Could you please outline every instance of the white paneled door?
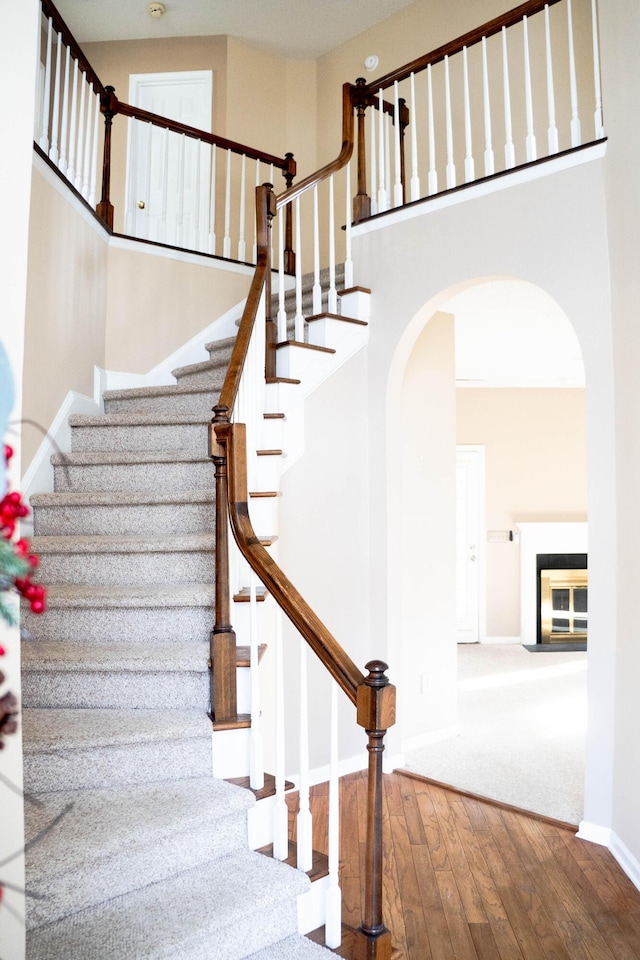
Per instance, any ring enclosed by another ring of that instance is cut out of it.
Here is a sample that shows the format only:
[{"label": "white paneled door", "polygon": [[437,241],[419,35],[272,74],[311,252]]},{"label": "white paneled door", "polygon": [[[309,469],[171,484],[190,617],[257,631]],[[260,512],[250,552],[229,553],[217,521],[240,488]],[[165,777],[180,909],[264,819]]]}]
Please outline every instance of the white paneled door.
[{"label": "white paneled door", "polygon": [[481,446],[458,446],[456,451],[456,630],[458,642],[472,643],[481,641],[484,603],[484,450]]}]

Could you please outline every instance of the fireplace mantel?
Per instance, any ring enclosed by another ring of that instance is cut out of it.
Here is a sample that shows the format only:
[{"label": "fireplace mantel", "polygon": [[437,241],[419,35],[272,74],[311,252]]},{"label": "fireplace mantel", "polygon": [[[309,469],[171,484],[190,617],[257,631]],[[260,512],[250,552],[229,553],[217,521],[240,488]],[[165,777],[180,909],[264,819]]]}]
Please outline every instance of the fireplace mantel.
[{"label": "fireplace mantel", "polygon": [[537,639],[536,555],[543,553],[587,553],[588,524],[584,522],[517,522],[520,533],[521,634],[521,643],[526,644],[535,644]]}]

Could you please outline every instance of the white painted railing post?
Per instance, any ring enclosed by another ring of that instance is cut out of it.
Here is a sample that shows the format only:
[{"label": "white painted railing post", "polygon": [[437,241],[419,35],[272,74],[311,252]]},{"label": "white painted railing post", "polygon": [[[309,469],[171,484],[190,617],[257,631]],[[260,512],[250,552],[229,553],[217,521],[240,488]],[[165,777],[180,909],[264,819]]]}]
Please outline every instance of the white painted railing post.
[{"label": "white painted railing post", "polygon": [[490,176],[494,174],[495,170],[495,161],[492,143],[491,111],[488,72],[487,49],[487,38],[483,36],[482,41],[483,94],[485,147],[484,156],[484,168],[485,176]]},{"label": "white painted railing post", "polygon": [[577,84],[575,58],[573,28],[572,7],[571,0],[567,0],[567,15],[569,55],[570,94],[571,98],[571,147],[581,146],[581,127],[579,118]]},{"label": "white painted railing post", "polygon": [[352,251],[352,209],[351,186],[351,161],[346,166],[346,199],[345,222],[345,252],[344,275],[344,289],[350,289],[353,285],[354,281]]},{"label": "white painted railing post", "polygon": [[216,146],[212,144],[211,171],[210,210],[209,243],[209,252],[215,255],[217,238],[216,237],[216,172],[217,150]]},{"label": "white painted railing post", "polygon": [[243,153],[241,163],[241,182],[240,205],[240,219],[238,249],[238,261],[245,261],[246,257],[245,229],[246,191],[246,185],[245,181],[246,173],[246,157]]},{"label": "white painted railing post", "polygon": [[328,860],[329,882],[325,903],[325,945],[333,950],[341,945],[341,922],[342,902],[341,889],[339,883],[339,863],[340,841],[338,757],[338,713],[337,684],[332,679],[331,684],[330,754],[329,799],[328,834]]},{"label": "white painted railing post", "polygon": [[332,174],[329,178],[329,279],[328,302],[328,313],[337,314],[336,268],[335,224],[334,182],[334,178]]},{"label": "white painted railing post", "polygon": [[503,79],[504,112],[505,126],[505,168],[510,169],[515,166],[515,154],[512,133],[511,103],[510,92],[506,27],[502,26],[502,45]]},{"label": "white painted railing post", "polygon": [[555,101],[553,71],[551,37],[550,29],[549,8],[547,3],[544,8],[545,18],[545,39],[546,61],[547,90],[548,112],[548,148],[550,154],[557,153],[559,148],[555,111]]},{"label": "white painted railing post", "polygon": [[54,83],[53,106],[51,129],[51,144],[49,152],[49,157],[53,163],[57,164],[59,155],[58,142],[59,144],[59,120],[60,98],[60,85],[62,54],[62,32],[57,33],[56,56],[56,61]]},{"label": "white painted railing post", "polygon": [[[257,263],[257,222],[254,208],[254,214],[253,218],[254,224],[254,236],[252,254],[252,263]],[[255,187],[260,186],[260,160],[256,159],[256,170]],[[279,267],[280,269],[280,262],[282,258],[282,254],[280,254]],[[254,192],[254,198],[255,196],[255,190]]]},{"label": "white painted railing post", "polygon": [[69,92],[70,70],[70,47],[66,47],[65,58],[65,64],[62,99],[62,115],[60,139],[60,145],[58,167],[66,177],[67,171],[67,150],[69,130],[68,128],[69,120]]},{"label": "white painted railing post", "polygon": [[[178,187],[178,202],[177,225],[176,234],[178,247],[182,244],[184,233],[184,199],[185,169],[186,135],[182,134],[180,138],[179,164]],[[150,175],[151,171],[150,164],[150,148],[149,146],[148,156],[149,164],[147,169],[148,181],[150,185]]]},{"label": "white painted railing post", "polygon": [[596,0],[592,0],[591,6],[592,22],[592,40],[593,44],[594,78],[595,106],[594,117],[595,139],[602,139],[604,135],[601,81],[600,66],[598,24]]},{"label": "white painted railing post", "polygon": [[470,107],[469,82],[468,69],[468,54],[467,47],[463,46],[463,70],[464,92],[464,115],[465,137],[465,182],[472,182],[475,178],[475,167],[472,146],[472,137]]},{"label": "white painted railing post", "polygon": [[285,300],[285,274],[284,253],[286,224],[285,220],[286,216],[286,211],[283,206],[278,219],[278,298],[277,331],[278,342],[283,342],[288,339],[287,334],[287,322]]},{"label": "white painted railing post", "polygon": [[371,197],[371,214],[374,215],[378,212],[378,203],[377,194],[378,190],[377,167],[378,156],[376,142],[376,136],[377,120],[374,107],[372,106],[369,113],[370,121],[371,159],[371,185],[370,189]]},{"label": "white painted railing post", "polygon": [[525,99],[527,131],[526,140],[526,157],[527,161],[534,161],[537,157],[537,149],[534,129],[533,108],[530,62],[528,30],[528,19],[526,15],[523,18],[524,67],[525,75]]},{"label": "white painted railing post", "polygon": [[431,66],[430,63],[427,67],[428,108],[428,132],[429,154],[428,191],[428,195],[432,195],[438,192],[438,182],[435,151],[435,128],[433,102],[433,92]]},{"label": "white painted railing post", "polygon": [[453,139],[452,118],[450,84],[449,58],[446,54],[444,58],[445,82],[446,133],[447,154],[446,177],[447,188],[450,189],[456,186],[456,175],[453,148]]},{"label": "white painted railing post", "polygon": [[285,798],[285,692],[282,631],[282,612],[279,606],[276,613],[275,648],[275,795],[273,814],[273,852],[274,858],[282,861],[288,858],[288,810]]},{"label": "white painted railing post", "polygon": [[76,136],[77,104],[78,68],[78,61],[74,59],[73,64],[71,114],[69,133],[69,159],[66,176],[69,181],[73,183],[75,179]]},{"label": "white painted railing post", "polygon": [[401,175],[400,125],[399,92],[397,80],[394,83],[394,126],[393,130],[394,136],[394,189],[393,193],[394,207],[402,206],[404,202]]},{"label": "white painted railing post", "polygon": [[163,153],[161,209],[161,218],[159,232],[159,236],[162,241],[166,241],[169,235],[167,222],[168,214],[168,192],[169,170],[169,139],[171,135],[168,129],[165,127],[163,138]]},{"label": "white painted railing post", "polygon": [[299,761],[300,765],[299,778],[299,811],[297,817],[297,869],[306,872],[312,868],[312,817],[310,807],[309,763],[308,716],[307,646],[305,642],[301,637],[300,642],[300,713],[299,732],[300,740]]},{"label": "white painted railing post", "polygon": [[230,219],[231,213],[230,209],[231,199],[231,158],[232,154],[229,148],[227,154],[226,178],[225,193],[225,215],[224,228],[223,251],[223,257],[229,259],[231,254]]},{"label": "white painted railing post", "polygon": [[253,790],[261,790],[264,786],[264,753],[260,699],[259,654],[257,602],[256,576],[252,569],[250,575],[250,643],[251,709],[250,752],[250,785]]},{"label": "white painted railing post", "polygon": [[382,89],[380,89],[378,97],[379,101],[378,119],[379,123],[378,131],[379,133],[378,153],[379,157],[378,170],[379,181],[378,194],[378,212],[382,213],[387,210],[387,196],[385,166],[385,140],[384,117],[384,102]]},{"label": "white painted railing post", "polygon": [[92,144],[90,184],[89,193],[89,203],[94,209],[96,205],[98,148],[99,134],[100,104],[100,96],[96,92],[95,96],[94,125]]},{"label": "white painted railing post", "polygon": [[86,82],[86,76],[83,71],[79,76],[80,88],[80,101],[78,123],[76,161],[77,165],[76,170],[76,175],[74,179],[74,185],[80,193],[82,189],[83,157],[84,135],[85,118]]},{"label": "white painted railing post", "polygon": [[91,173],[90,167],[91,161],[91,145],[93,132],[92,115],[92,107],[94,102],[93,83],[91,82],[88,89],[84,152],[82,186],[82,195],[87,201],[89,196],[89,184]]},{"label": "white painted railing post", "polygon": [[41,123],[41,130],[39,142],[39,146],[48,155],[49,143],[50,92],[51,82],[52,35],[53,28],[51,16],[48,20],[47,39],[44,82]]},{"label": "white painted railing post", "polygon": [[417,142],[417,115],[415,85],[415,74],[412,72],[410,76],[411,119],[411,175],[410,196],[412,202],[420,199],[420,189],[419,164]]},{"label": "white painted railing post", "polygon": [[304,340],[304,317],[302,311],[302,271],[301,238],[300,203],[300,197],[295,198],[295,246],[296,253],[295,264],[295,279],[296,311],[294,321],[294,340],[301,342]]},{"label": "white painted railing post", "polygon": [[320,249],[319,226],[319,209],[318,186],[316,183],[313,192],[313,249],[314,281],[312,291],[312,307],[313,315],[319,315],[322,311],[322,291],[320,279]]}]

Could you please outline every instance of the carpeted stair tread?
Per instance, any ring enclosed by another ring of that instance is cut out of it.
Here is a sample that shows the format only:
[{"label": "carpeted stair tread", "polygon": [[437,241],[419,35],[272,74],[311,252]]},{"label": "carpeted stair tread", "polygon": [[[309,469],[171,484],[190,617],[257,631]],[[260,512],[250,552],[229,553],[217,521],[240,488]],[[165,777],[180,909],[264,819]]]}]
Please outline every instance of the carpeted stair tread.
[{"label": "carpeted stair tread", "polygon": [[[54,466],[108,466],[116,464],[124,464],[131,465],[155,463],[173,464],[177,462],[186,463],[195,463],[212,462],[206,455],[194,454],[180,450],[173,450],[169,451],[84,451],[52,455],[51,462]],[[110,482],[105,477],[105,483]]]},{"label": "carpeted stair tread", "polygon": [[294,934],[296,930],[296,896],[308,888],[309,882],[305,875],[282,864],[246,850],[196,868],[96,907],[89,908],[57,922],[36,929],[29,935],[27,960],[49,960],[66,957],[76,960],[185,960],[239,960]]},{"label": "carpeted stair tread", "polygon": [[86,506],[115,506],[173,504],[215,503],[215,489],[198,488],[191,490],[163,491],[156,492],[147,490],[137,491],[64,491],[31,495],[30,502],[33,507]]},{"label": "carpeted stair tread", "polygon": [[327,958],[335,953],[321,946],[302,936],[291,936],[250,956],[245,960],[304,960],[323,957]]},{"label": "carpeted stair tread", "polygon": [[103,392],[103,399],[105,403],[111,400],[125,400],[145,398],[167,397],[186,394],[210,394],[216,390],[211,385],[171,384],[142,387],[127,388]]},{"label": "carpeted stair tread", "polygon": [[215,548],[215,534],[200,534],[139,537],[102,535],[96,536],[51,535],[43,536],[35,536],[30,539],[30,550],[39,555],[64,553],[75,554],[149,553],[160,552],[164,553],[183,552],[212,552]]},{"label": "carpeted stair tread", "polygon": [[175,368],[170,372],[178,381],[182,378],[191,374],[204,373],[211,371],[217,372],[221,370],[225,373],[229,362],[230,353],[222,356],[217,354],[211,359]]},{"label": "carpeted stair tread", "polygon": [[81,585],[58,585],[50,587],[47,593],[47,605],[49,609],[68,607],[75,608],[107,607],[114,608],[134,607],[138,608],[208,606],[214,604],[215,594],[214,586],[207,584],[168,585],[164,584],[125,586]]},{"label": "carpeted stair tread", "polygon": [[185,739],[210,739],[211,731],[210,723],[203,710],[143,710],[77,709],[35,709],[27,707],[22,712],[22,719],[25,755],[38,752],[45,752],[81,750],[127,744],[135,744],[166,741],[168,750],[172,750],[171,741]]},{"label": "carpeted stair tread", "polygon": [[164,783],[148,783],[114,789],[67,791],[33,796],[27,812],[28,841],[35,841],[30,848],[26,881],[31,896],[27,901],[28,928],[52,921],[166,878],[202,863],[246,849],[246,813],[254,802],[253,794],[211,776],[187,780]]},{"label": "carpeted stair tread", "polygon": [[72,427],[149,426],[163,425],[174,426],[207,424],[207,418],[193,413],[170,413],[160,411],[156,413],[134,412],[130,413],[78,414],[68,417],[68,423]]},{"label": "carpeted stair tread", "polygon": [[71,643],[41,642],[27,642],[22,645],[22,665],[25,672],[38,671],[52,673],[63,671],[68,672],[134,672],[195,671],[208,672],[207,662],[209,653],[208,644],[183,641],[176,643],[147,643],[142,640],[133,643],[123,642],[112,644],[95,644],[79,641]]}]

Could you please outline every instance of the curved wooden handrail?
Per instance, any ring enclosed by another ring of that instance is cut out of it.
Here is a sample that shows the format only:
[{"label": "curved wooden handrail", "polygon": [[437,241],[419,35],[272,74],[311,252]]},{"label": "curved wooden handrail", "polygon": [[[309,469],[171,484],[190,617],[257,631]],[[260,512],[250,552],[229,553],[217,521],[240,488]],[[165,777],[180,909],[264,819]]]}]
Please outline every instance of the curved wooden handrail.
[{"label": "curved wooden handrail", "polygon": [[61,33],[64,44],[70,48],[72,56],[78,61],[80,68],[85,74],[87,78],[93,85],[95,92],[99,93],[101,97],[106,96],[106,90],[102,83],[81,49],[70,30],[54,5],[50,0],[41,0],[43,13],[51,19],[56,33]]},{"label": "curved wooden handrail", "polygon": [[561,0],[527,0],[518,6],[498,17],[441,46],[426,54],[370,83],[361,90],[361,95],[370,96],[381,89],[386,89],[398,81],[406,80],[412,73],[417,73],[441,61],[462,51],[463,47],[470,47],[480,42],[483,37],[487,38],[500,32],[503,27],[507,28],[520,22],[525,16],[530,17],[542,11],[545,6],[552,6]]}]

